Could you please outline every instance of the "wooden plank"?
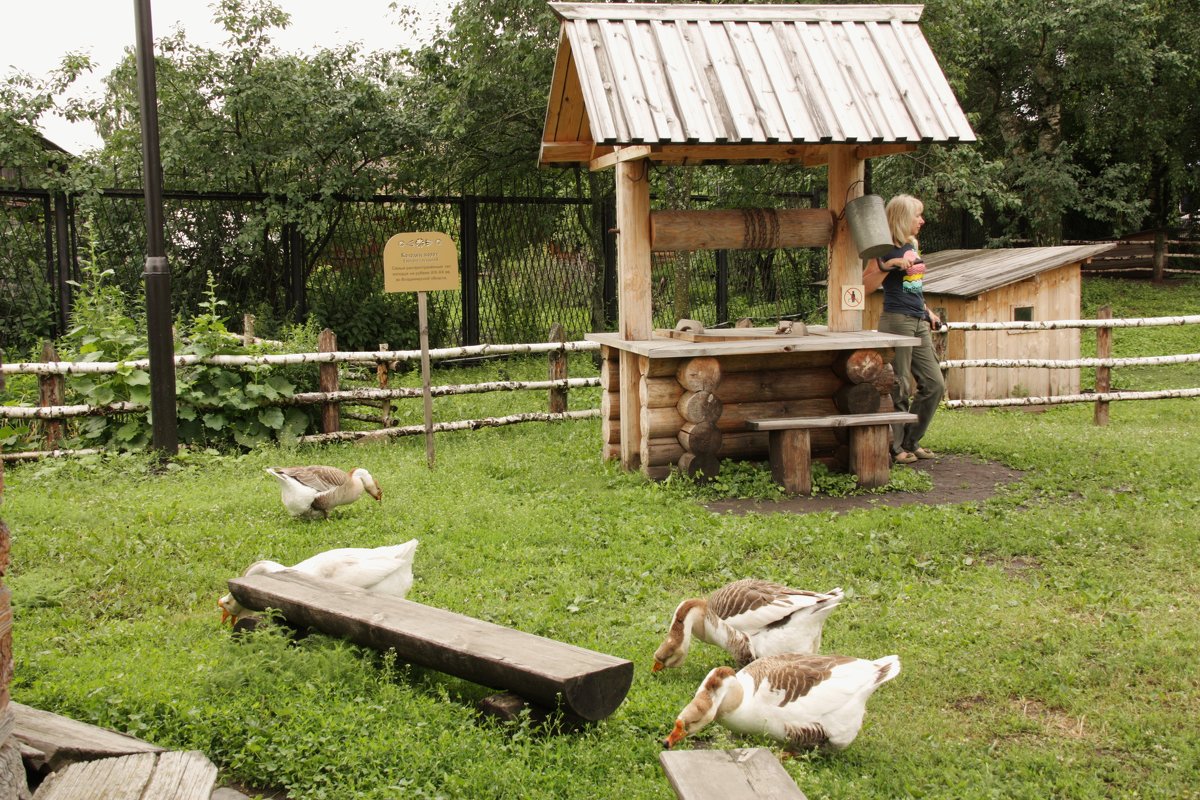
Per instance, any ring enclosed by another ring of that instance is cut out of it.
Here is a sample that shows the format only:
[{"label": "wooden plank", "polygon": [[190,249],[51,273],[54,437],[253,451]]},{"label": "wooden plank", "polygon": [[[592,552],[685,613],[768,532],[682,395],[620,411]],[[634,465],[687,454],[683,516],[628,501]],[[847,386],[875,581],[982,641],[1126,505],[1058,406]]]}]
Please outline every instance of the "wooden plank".
[{"label": "wooden plank", "polygon": [[615,333],[585,333],[585,339],[607,345],[623,352],[630,352],[649,357],[654,361],[669,358],[692,358],[701,356],[734,357],[732,365],[724,368],[728,371],[735,370],[739,359],[747,356],[792,355],[830,353],[828,362],[832,361],[832,351],[866,348],[918,347],[922,341],[918,338],[870,330],[846,332],[829,331],[823,326],[808,326],[808,335],[803,337],[757,337],[748,341],[691,343],[664,337],[659,337],[636,340],[625,339]]},{"label": "wooden plank", "polygon": [[141,800],[209,800],[213,792],[218,772],[217,768],[204,754],[197,751],[180,752],[176,751],[169,751],[158,756],[158,762]]},{"label": "wooden plank", "polygon": [[279,608],[291,625],[307,627],[381,650],[393,648],[402,659],[492,688],[511,690],[530,700],[552,709],[561,702],[566,710],[585,720],[599,720],[611,714],[622,702],[632,682],[633,664],[627,660],[421,604],[341,585],[290,570],[230,580],[230,590],[239,603],[251,609]]},{"label": "wooden plank", "polygon": [[684,137],[686,142],[714,141],[714,115],[709,101],[702,90],[700,76],[696,73],[694,63],[688,55],[688,50],[682,38],[683,26],[653,21],[651,25],[665,68],[665,77],[675,107],[679,112]]},{"label": "wooden plank", "polygon": [[51,774],[39,787],[34,796],[34,800],[79,800],[83,798],[98,798],[102,800],[143,800],[143,792],[150,780],[157,762],[157,753],[140,753],[132,755],[75,763]]},{"label": "wooden plank", "polygon": [[21,743],[44,754],[33,766],[38,769],[46,768],[56,771],[76,762],[140,753],[162,753],[162,748],[131,736],[95,726],[12,701],[9,706],[15,714],[13,736]]},{"label": "wooden plank", "polygon": [[805,796],[773,754],[765,748],[750,749],[662,751],[659,756],[660,763],[672,788],[680,800],[793,800],[807,800]]},{"label": "wooden plank", "polygon": [[749,27],[744,23],[735,24],[727,23],[725,27],[728,39],[741,70],[745,85],[750,92],[767,142],[786,141],[793,138],[785,117],[781,99],[775,92],[770,71]]},{"label": "wooden plank", "polygon": [[696,25],[710,57],[716,80],[729,110],[732,126],[729,139],[745,143],[769,141],[759,119],[754,102],[746,83],[746,79],[735,55],[728,37],[728,25],[699,21]]},{"label": "wooden plank", "polygon": [[836,415],[817,417],[801,417],[746,420],[746,427],[752,430],[767,431],[794,429],[835,428],[876,425],[905,424],[917,421],[917,415],[905,412],[880,412],[870,414]]}]

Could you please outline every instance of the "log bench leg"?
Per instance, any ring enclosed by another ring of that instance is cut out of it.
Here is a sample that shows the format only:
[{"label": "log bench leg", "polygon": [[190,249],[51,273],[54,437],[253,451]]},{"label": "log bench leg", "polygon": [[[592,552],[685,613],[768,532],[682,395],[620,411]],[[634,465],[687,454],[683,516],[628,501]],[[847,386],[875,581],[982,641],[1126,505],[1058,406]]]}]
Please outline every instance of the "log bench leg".
[{"label": "log bench leg", "polygon": [[864,488],[875,488],[886,485],[890,481],[891,457],[890,445],[891,439],[891,427],[887,425],[872,425],[850,429],[849,445],[850,443],[849,466],[850,472],[856,475],[858,485]]},{"label": "log bench leg", "polygon": [[812,491],[810,436],[809,430],[805,429],[787,429],[769,431],[769,456],[772,478],[789,493],[810,495]]}]

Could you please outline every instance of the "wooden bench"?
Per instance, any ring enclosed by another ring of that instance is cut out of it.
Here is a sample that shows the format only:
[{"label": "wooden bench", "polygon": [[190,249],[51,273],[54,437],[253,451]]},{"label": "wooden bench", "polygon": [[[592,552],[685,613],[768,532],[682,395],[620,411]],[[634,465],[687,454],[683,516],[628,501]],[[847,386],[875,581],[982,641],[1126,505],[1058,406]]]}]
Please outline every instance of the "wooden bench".
[{"label": "wooden bench", "polygon": [[547,709],[561,709],[585,721],[603,720],[621,704],[632,683],[633,662],[441,609],[324,580],[291,570],[234,579],[229,582],[230,591],[240,604],[251,609],[278,608],[290,625],[309,628],[379,650],[394,649],[401,659],[489,687],[509,690]]},{"label": "wooden bench", "polygon": [[916,422],[916,414],[902,412],[882,412],[877,413],[747,420],[746,425],[751,430],[769,432],[769,456],[773,478],[790,493],[808,495],[812,492],[810,430],[849,428],[849,471],[857,475],[859,486],[870,488],[886,485],[890,477],[891,457],[891,425]]},{"label": "wooden bench", "polygon": [[765,748],[752,749],[663,751],[660,755],[660,763],[677,797],[682,800],[805,800],[805,795],[773,754]]}]

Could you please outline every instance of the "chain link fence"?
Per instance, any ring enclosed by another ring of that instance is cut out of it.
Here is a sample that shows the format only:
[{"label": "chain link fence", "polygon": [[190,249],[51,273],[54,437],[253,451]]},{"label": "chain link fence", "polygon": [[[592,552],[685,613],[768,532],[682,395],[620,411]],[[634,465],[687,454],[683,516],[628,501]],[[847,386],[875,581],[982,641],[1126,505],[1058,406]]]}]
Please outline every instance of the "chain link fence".
[{"label": "chain link fence", "polygon": [[[483,193],[326,199],[316,214],[297,220],[283,200],[254,194],[165,192],[164,213],[173,310],[178,320],[191,318],[213,290],[233,328],[240,330],[243,313],[256,316],[256,334],[270,338],[286,324],[310,319],[335,331],[342,349],[407,348],[417,346],[416,295],[382,292],[382,247],[398,232],[437,231],[448,235],[459,247],[462,290],[429,293],[431,346],[541,341],[555,322],[563,325],[569,339],[616,327],[616,256],[611,179],[597,191],[559,179],[538,186]],[[38,190],[2,189],[0,197],[0,305],[0,343],[11,359],[64,332],[75,287],[89,267],[107,271],[130,299],[130,315],[141,316],[145,243],[144,200],[140,190],[113,189],[72,199]],[[783,318],[815,321],[824,317],[825,248],[654,253],[652,272],[654,325],[669,328],[685,316],[715,328],[747,317],[762,325]],[[821,206],[820,194],[801,192],[786,196],[693,197],[688,208]],[[938,228],[948,241],[962,232]]]}]

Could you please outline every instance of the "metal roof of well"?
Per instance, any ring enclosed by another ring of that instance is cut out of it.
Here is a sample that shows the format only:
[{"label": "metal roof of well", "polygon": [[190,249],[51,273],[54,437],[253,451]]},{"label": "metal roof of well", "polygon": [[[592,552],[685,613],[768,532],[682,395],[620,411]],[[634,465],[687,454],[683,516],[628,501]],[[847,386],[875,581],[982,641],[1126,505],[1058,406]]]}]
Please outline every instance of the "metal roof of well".
[{"label": "metal roof of well", "polygon": [[871,144],[974,141],[975,136],[918,25],[923,5],[835,5],[592,3],[550,3],[563,22],[543,134],[541,163],[583,163],[602,149],[628,145],[786,145]]},{"label": "metal roof of well", "polygon": [[1114,242],[1093,245],[982,249],[963,249],[939,251],[925,256],[927,271],[923,280],[924,294],[939,294],[963,297],[975,297],[991,290],[1019,282],[1044,272],[1074,263],[1083,263],[1115,246]]}]

